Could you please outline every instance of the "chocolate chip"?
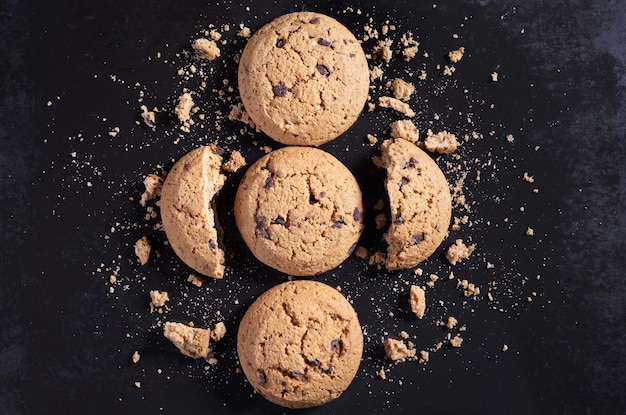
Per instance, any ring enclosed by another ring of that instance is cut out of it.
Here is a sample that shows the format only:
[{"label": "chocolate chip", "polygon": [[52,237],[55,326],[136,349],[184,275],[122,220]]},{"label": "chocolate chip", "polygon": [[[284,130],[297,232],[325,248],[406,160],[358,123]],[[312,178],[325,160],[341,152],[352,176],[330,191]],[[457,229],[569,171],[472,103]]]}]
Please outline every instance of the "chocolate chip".
[{"label": "chocolate chip", "polygon": [[325,77],[328,77],[330,74],[329,70],[324,66],[322,65],[316,65],[316,68],[321,75]]},{"label": "chocolate chip", "polygon": [[290,374],[291,377],[299,377],[303,376],[303,373],[297,370],[291,370],[289,374]]},{"label": "chocolate chip", "polygon": [[282,218],[281,217],[277,217],[274,222],[274,223],[285,227],[288,228],[287,222]]},{"label": "chocolate chip", "polygon": [[314,24],[319,24],[320,22],[320,21],[319,17],[316,17],[312,18],[309,22],[309,23]]},{"label": "chocolate chip", "polygon": [[264,372],[259,372],[258,376],[259,378],[259,383],[261,384],[265,384],[267,381],[266,376]]},{"label": "chocolate chip", "polygon": [[412,239],[415,245],[419,244],[420,243],[424,240],[424,238],[423,234],[414,234],[413,236],[412,234]]},{"label": "chocolate chip", "polygon": [[270,237],[268,231],[263,228],[261,228],[257,230],[259,235],[263,238],[265,239],[269,239]]},{"label": "chocolate chip", "polygon": [[320,192],[319,196],[320,198],[324,198],[326,196],[326,192],[325,191],[321,191],[323,192]]},{"label": "chocolate chip", "polygon": [[265,227],[267,219],[264,215],[257,215],[255,219],[257,228],[261,228]]},{"label": "chocolate chip", "polygon": [[316,367],[319,367],[321,363],[320,362],[318,359],[312,358],[313,359],[309,358],[306,359],[307,363],[311,364]]},{"label": "chocolate chip", "polygon": [[354,53],[350,53],[349,56],[351,59],[355,58],[356,55]]},{"label": "chocolate chip", "polygon": [[309,202],[312,205],[318,203],[318,201],[315,196],[314,194],[310,193]]},{"label": "chocolate chip", "polygon": [[273,186],[273,179],[272,175],[269,175],[266,179],[263,187],[266,189],[271,189]]},{"label": "chocolate chip", "polygon": [[319,38],[317,43],[322,46],[329,46],[331,45],[331,41],[328,40],[323,38]]},{"label": "chocolate chip", "polygon": [[188,171],[190,168],[190,164],[188,163],[184,163],[183,168],[184,171]]},{"label": "chocolate chip", "polygon": [[398,214],[393,221],[394,224],[400,224],[404,223],[404,219],[402,218],[400,214]]},{"label": "chocolate chip", "polygon": [[405,169],[409,167],[412,167],[420,163],[419,162],[419,161],[413,157],[411,157],[409,161],[405,162],[403,166],[403,169]]},{"label": "chocolate chip", "polygon": [[331,314],[330,317],[332,320],[337,320],[338,316],[335,314]]},{"label": "chocolate chip", "polygon": [[405,177],[402,177],[399,183],[399,189],[400,189],[405,185],[408,183],[409,183],[409,179]]},{"label": "chocolate chip", "polygon": [[331,228],[335,229],[339,229],[342,228],[343,224],[343,222],[339,221],[337,222],[333,222],[333,225],[332,223]]},{"label": "chocolate chip", "polygon": [[340,340],[336,339],[335,339],[330,342],[331,351],[337,351],[341,354],[342,349],[342,345]]},{"label": "chocolate chip", "polygon": [[214,151],[215,154],[222,156],[225,152],[226,151],[222,148],[217,146],[215,146]]},{"label": "chocolate chip", "polygon": [[218,246],[214,240],[212,239],[211,238],[208,242],[208,245],[211,250],[215,250]]},{"label": "chocolate chip", "polygon": [[353,212],[353,217],[355,221],[358,221],[362,219],[362,212],[357,208],[355,208]]},{"label": "chocolate chip", "polygon": [[287,87],[283,84],[278,84],[280,85],[273,86],[273,92],[275,96],[282,97],[286,96],[287,92]]},{"label": "chocolate chip", "polygon": [[322,373],[327,374],[325,375],[330,375],[332,373],[333,369],[332,365],[331,367],[330,365],[329,368],[324,370],[323,368]]},{"label": "chocolate chip", "polygon": [[281,48],[284,46],[285,42],[285,40],[283,39],[278,39],[276,43],[276,47]]}]

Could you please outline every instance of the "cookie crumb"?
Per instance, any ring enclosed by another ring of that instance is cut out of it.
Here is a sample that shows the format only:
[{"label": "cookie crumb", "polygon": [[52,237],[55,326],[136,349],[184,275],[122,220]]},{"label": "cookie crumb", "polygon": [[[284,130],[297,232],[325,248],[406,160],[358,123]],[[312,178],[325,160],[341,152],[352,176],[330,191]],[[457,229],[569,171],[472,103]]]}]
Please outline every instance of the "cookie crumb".
[{"label": "cookie crumb", "polygon": [[229,160],[222,164],[222,169],[228,172],[236,172],[242,167],[246,165],[246,161],[242,154],[238,151],[233,151],[230,156]]},{"label": "cookie crumb", "polygon": [[462,58],[465,52],[465,47],[461,47],[457,49],[449,52],[448,55],[450,62],[453,63],[459,62]]},{"label": "cookie crumb", "polygon": [[366,137],[369,143],[369,144],[373,145],[377,143],[378,141],[377,137],[371,134],[367,134],[367,136]]},{"label": "cookie crumb", "polygon": [[380,213],[375,216],[375,223],[376,229],[381,229],[385,227],[387,223],[387,218],[385,213]]},{"label": "cookie crumb", "polygon": [[480,288],[474,284],[469,282],[465,279],[457,281],[457,288],[461,288],[465,297],[474,297],[480,294]]},{"label": "cookie crumb", "polygon": [[429,357],[430,353],[428,351],[422,350],[419,353],[419,358],[418,363],[423,364],[427,363],[429,361]]},{"label": "cookie crumb", "polygon": [[150,293],[150,310],[151,314],[155,309],[160,309],[165,306],[165,303],[169,301],[170,297],[167,291],[152,290]]},{"label": "cookie crumb", "polygon": [[490,76],[490,80],[493,82],[497,82],[498,80],[498,72],[494,72],[496,71],[492,72]]},{"label": "cookie crumb", "polygon": [[383,71],[381,67],[379,66],[374,66],[370,71],[370,81],[372,82],[376,80],[377,79],[382,79],[383,73]]},{"label": "cookie crumb", "polygon": [[367,258],[368,254],[368,252],[366,248],[362,246],[358,246],[355,251],[355,255],[359,258],[363,259]]},{"label": "cookie crumb", "polygon": [[459,143],[455,135],[445,130],[434,134],[430,128],[427,132],[427,136],[424,142],[426,149],[431,152],[436,152],[440,154],[448,154],[453,152],[459,147]]},{"label": "cookie crumb", "polygon": [[444,69],[442,74],[445,76],[452,76],[452,75],[456,69],[455,68],[454,66],[450,66],[446,65],[445,64]]},{"label": "cookie crumb", "polygon": [[200,38],[195,40],[192,44],[192,48],[193,48],[197,57],[201,59],[206,59],[211,61],[215,59],[220,56],[220,50],[215,40],[209,40],[205,38]]},{"label": "cookie crumb", "polygon": [[192,358],[207,358],[209,351],[209,343],[211,334],[209,329],[194,328],[182,323],[172,322],[166,322],[164,326],[164,336],[170,340],[178,349],[183,354]]},{"label": "cookie crumb", "polygon": [[528,227],[525,233],[528,236],[533,236],[535,234],[533,229],[529,227]]},{"label": "cookie crumb", "polygon": [[198,287],[201,287],[203,284],[205,280],[201,278],[194,274],[189,274],[188,279],[187,277],[187,282],[189,282],[194,285]]},{"label": "cookie crumb", "polygon": [[534,183],[534,179],[532,175],[531,177],[527,172],[524,172],[523,176],[523,180],[529,183]]},{"label": "cookie crumb", "polygon": [[458,334],[457,335],[449,340],[450,345],[453,347],[457,348],[461,347],[463,341],[462,337]]},{"label": "cookie crumb", "polygon": [[139,381],[135,381],[137,382],[134,382],[135,387],[137,388],[141,388],[141,383]]},{"label": "cookie crumb", "polygon": [[155,128],[156,122],[156,116],[154,111],[149,111],[146,105],[141,105],[140,108],[141,112],[141,116],[144,122],[147,126],[151,128]]},{"label": "cookie crumb", "polygon": [[223,322],[220,322],[216,323],[211,331],[210,335],[212,340],[217,341],[221,340],[225,335],[226,333],[226,327],[224,323]]},{"label": "cookie crumb", "polygon": [[377,373],[377,374],[380,378],[384,380],[386,379],[386,375],[384,370],[382,367]]},{"label": "cookie crumb", "polygon": [[405,81],[399,78],[395,78],[392,84],[392,91],[395,98],[404,101],[408,101],[415,89],[415,86],[411,83]]},{"label": "cookie crumb", "polygon": [[135,242],[134,247],[134,251],[141,265],[145,265],[148,261],[152,251],[152,247],[150,242],[146,236],[144,236]]},{"label": "cookie crumb", "polygon": [[514,141],[514,136],[511,134],[507,134],[506,137],[506,141],[510,143],[513,143]]},{"label": "cookie crumb", "polygon": [[448,329],[452,329],[458,324],[458,320],[454,317],[453,316],[449,316],[445,324],[445,325]]},{"label": "cookie crumb", "polygon": [[501,349],[504,353],[505,352],[509,349],[508,346],[509,345],[504,344]]},{"label": "cookie crumb", "polygon": [[374,58],[380,60],[384,60],[385,62],[389,62],[393,56],[393,52],[391,48],[393,42],[389,39],[379,41],[377,45],[374,50]]},{"label": "cookie crumb", "polygon": [[155,198],[160,196],[164,179],[160,176],[155,174],[149,174],[144,178],[143,182],[145,189],[141,196],[140,201],[140,206],[145,206],[147,202]]},{"label": "cookie crumb", "polygon": [[416,116],[415,112],[412,110],[408,104],[403,102],[398,99],[388,96],[383,96],[378,98],[378,105],[383,108],[387,108],[392,109],[400,113],[401,113],[410,118]]},{"label": "cookie crumb", "polygon": [[137,352],[139,351],[135,351],[132,356],[132,362],[134,363],[138,363],[140,359],[140,354]]},{"label": "cookie crumb", "polygon": [[389,359],[396,361],[405,361],[407,358],[414,357],[416,353],[416,349],[409,349],[403,341],[390,338],[386,338],[383,342],[384,347],[386,355]]},{"label": "cookie crumb", "polygon": [[451,265],[455,265],[459,262],[467,258],[471,255],[475,248],[474,244],[467,246],[464,244],[462,239],[457,239],[454,244],[449,247],[446,253],[446,257]]},{"label": "cookie crumb", "polygon": [[416,285],[412,285],[410,288],[410,292],[409,301],[412,311],[417,317],[421,319],[424,317],[426,308],[425,293],[424,289]]},{"label": "cookie crumb", "polygon": [[391,131],[390,133],[391,137],[404,139],[413,143],[416,143],[419,139],[419,133],[417,128],[414,123],[410,120],[399,120],[391,123]]},{"label": "cookie crumb", "polygon": [[237,34],[240,37],[248,39],[251,35],[251,29],[242,24],[240,24],[240,30]]},{"label": "cookie crumb", "polygon": [[178,103],[174,111],[178,118],[181,122],[185,123],[189,121],[191,117],[191,110],[194,106],[194,102],[192,97],[190,93],[186,92],[180,95],[178,99]]}]

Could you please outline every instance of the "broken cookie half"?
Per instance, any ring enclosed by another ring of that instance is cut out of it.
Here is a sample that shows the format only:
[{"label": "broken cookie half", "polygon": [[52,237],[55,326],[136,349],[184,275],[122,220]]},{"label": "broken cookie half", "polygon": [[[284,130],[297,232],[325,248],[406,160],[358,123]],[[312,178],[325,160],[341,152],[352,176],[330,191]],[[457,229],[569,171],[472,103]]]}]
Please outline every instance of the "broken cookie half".
[{"label": "broken cookie half", "polygon": [[432,158],[414,144],[404,139],[390,139],[383,142],[381,146],[382,153],[381,165],[388,172],[385,184],[388,195],[391,212],[391,224],[384,237],[388,245],[386,263],[387,269],[392,270],[411,268],[426,259],[435,252],[447,235],[451,217],[452,204],[450,191],[444,174]]},{"label": "broken cookie half", "polygon": [[195,149],[183,156],[172,168],[163,184],[160,203],[160,209],[164,229],[171,246],[183,262],[201,274],[215,278],[222,278],[224,273],[224,251],[220,248],[216,218],[213,206],[213,200],[224,184],[226,178],[221,172],[222,159],[221,155],[222,151],[215,144]]}]

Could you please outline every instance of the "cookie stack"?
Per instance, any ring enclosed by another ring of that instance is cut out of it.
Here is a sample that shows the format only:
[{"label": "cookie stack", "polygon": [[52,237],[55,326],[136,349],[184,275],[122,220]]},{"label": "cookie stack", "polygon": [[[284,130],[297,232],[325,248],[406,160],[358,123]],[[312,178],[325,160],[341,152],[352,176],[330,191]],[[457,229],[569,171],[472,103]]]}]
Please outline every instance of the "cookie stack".
[{"label": "cookie stack", "polygon": [[[360,187],[353,175],[336,157],[316,147],[334,139],[348,130],[360,115],[369,93],[369,69],[363,49],[352,33],[335,19],[318,13],[300,12],[282,16],[265,25],[249,39],[239,62],[238,80],[241,98],[247,112],[258,128],[273,139],[288,146],[269,153],[250,166],[239,185],[233,204],[237,226],[247,246],[258,260],[275,269],[293,276],[313,276],[336,268],[353,253],[364,227],[364,209]],[[241,321],[237,342],[238,354],[243,371],[254,389],[274,403],[293,408],[317,406],[336,398],[346,389],[356,374],[362,354],[363,335],[354,309],[337,290],[316,281],[300,280],[282,284],[269,290],[255,301]],[[386,188],[391,209],[391,225],[385,236],[388,247],[386,265],[389,271],[413,267],[431,255],[447,235],[451,214],[451,197],[445,177],[433,160],[409,140],[395,138],[382,143],[381,166],[387,170]],[[220,150],[214,146],[205,146],[188,153],[176,163],[164,183],[160,207],[164,229],[175,252],[188,266],[205,275],[221,279],[224,273],[224,252],[219,245],[212,200],[223,184]]]}]

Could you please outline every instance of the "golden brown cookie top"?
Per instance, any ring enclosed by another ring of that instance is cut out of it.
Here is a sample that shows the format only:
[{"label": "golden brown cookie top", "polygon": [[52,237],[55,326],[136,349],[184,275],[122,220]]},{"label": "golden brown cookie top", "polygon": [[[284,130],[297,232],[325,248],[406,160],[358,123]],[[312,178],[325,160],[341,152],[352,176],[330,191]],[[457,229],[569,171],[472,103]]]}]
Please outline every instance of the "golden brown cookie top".
[{"label": "golden brown cookie top", "polygon": [[388,245],[386,267],[391,270],[413,267],[430,256],[439,246],[447,234],[451,216],[451,196],[445,176],[431,157],[414,144],[404,139],[385,140],[382,145],[382,163],[388,172],[385,184],[389,197],[391,212],[391,224],[385,236]]},{"label": "golden brown cookie top", "polygon": [[286,147],[267,154],[251,166],[240,183],[235,200],[235,218],[242,237],[254,255],[265,264],[288,274],[302,276],[311,276],[334,268],[346,259],[354,249],[362,231],[363,215],[362,195],[356,180],[347,168],[333,156],[317,148],[305,147]]},{"label": "golden brown cookie top", "polygon": [[335,289],[325,284],[313,281],[292,281],[273,287],[260,296],[250,307],[240,323],[237,341],[237,351],[244,373],[255,390],[274,403],[291,408],[302,408],[320,405],[335,399],[349,386],[359,367],[363,346],[363,336],[356,313],[347,300]]},{"label": "golden brown cookie top", "polygon": [[262,27],[250,39],[241,56],[238,73],[239,87],[242,101],[251,118],[261,130],[274,139],[285,144],[317,146],[333,139],[348,129],[358,117],[367,99],[369,84],[369,70],[365,55],[358,41],[348,29],[331,17],[314,12],[298,12],[281,16]]}]

